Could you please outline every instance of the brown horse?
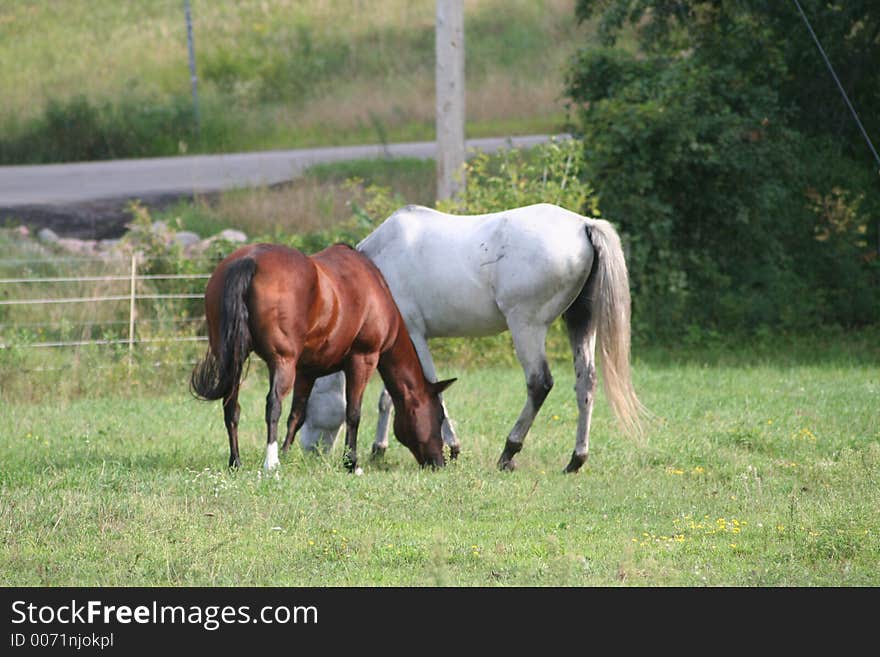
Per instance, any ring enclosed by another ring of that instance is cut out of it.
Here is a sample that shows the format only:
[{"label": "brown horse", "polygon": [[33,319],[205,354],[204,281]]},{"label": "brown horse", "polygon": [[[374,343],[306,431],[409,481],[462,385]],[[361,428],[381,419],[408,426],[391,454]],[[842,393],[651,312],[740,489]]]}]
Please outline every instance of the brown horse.
[{"label": "brown horse", "polygon": [[421,465],[444,466],[441,426],[444,418],[439,394],[455,380],[432,383],[426,379],[405,324],[380,271],[366,256],[340,243],[311,256],[281,245],[261,244],[239,248],[218,265],[206,286],[205,305],[210,347],[203,361],[192,371],[191,388],[196,396],[205,400],[222,399],[230,448],[229,467],[240,466],[238,443],[239,404],[238,397],[243,364],[253,350],[268,364],[270,387],[266,402],[267,442],[265,470],[278,467],[277,427],[283,398],[294,389],[283,449],[285,453],[304,420],[308,398],[316,378],[342,370],[346,376],[346,466],[351,472],[357,469],[357,435],[363,391],[377,367],[395,405],[394,434],[409,449]]}]

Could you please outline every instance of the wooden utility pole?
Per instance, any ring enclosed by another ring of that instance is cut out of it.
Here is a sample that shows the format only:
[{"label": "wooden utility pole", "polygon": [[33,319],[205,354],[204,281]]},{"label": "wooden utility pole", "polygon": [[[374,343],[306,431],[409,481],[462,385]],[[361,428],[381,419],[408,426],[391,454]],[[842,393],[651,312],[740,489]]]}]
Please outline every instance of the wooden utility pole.
[{"label": "wooden utility pole", "polygon": [[185,0],[184,5],[186,28],[187,33],[188,53],[191,85],[191,89],[193,100],[193,111],[196,134],[200,136],[200,118],[198,94],[196,64],[190,2],[189,0]]},{"label": "wooden utility pole", "polygon": [[464,18],[463,0],[436,0],[436,66],[435,70],[436,100],[437,178],[437,199],[442,200],[452,198],[464,189],[465,137],[464,131],[465,121]]}]

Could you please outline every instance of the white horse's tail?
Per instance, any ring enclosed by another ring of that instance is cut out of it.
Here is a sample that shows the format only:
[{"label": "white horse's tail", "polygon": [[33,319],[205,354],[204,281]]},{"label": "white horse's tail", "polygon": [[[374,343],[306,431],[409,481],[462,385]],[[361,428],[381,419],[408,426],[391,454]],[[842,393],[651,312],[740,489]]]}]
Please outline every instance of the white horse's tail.
[{"label": "white horse's tail", "polygon": [[635,435],[642,435],[641,415],[648,413],[639,400],[632,384],[630,367],[631,317],[631,302],[628,273],[619,235],[608,221],[596,219],[587,219],[587,234],[596,252],[592,271],[585,287],[586,300],[590,305],[588,335],[596,331],[602,371],[603,388],[615,415],[626,432]]}]

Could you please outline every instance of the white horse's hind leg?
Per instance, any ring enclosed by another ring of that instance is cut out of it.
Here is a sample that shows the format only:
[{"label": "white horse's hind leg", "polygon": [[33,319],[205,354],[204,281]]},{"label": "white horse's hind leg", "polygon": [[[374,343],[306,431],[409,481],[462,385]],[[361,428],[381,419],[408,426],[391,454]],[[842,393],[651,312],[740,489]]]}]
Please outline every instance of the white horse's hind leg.
[{"label": "white horse's hind leg", "polygon": [[568,330],[573,356],[576,379],[575,386],[575,391],[579,412],[575,446],[570,462],[564,470],[568,473],[577,472],[588,459],[590,426],[597,380],[595,362],[596,330],[573,321],[566,315]]},{"label": "white horse's hind leg", "polygon": [[514,456],[522,449],[523,442],[536,416],[553,385],[553,380],[546,358],[545,343],[548,326],[544,325],[532,325],[510,321],[509,325],[517,356],[525,373],[528,396],[525,404],[507,439],[505,447],[497,465],[502,470],[515,470]]}]

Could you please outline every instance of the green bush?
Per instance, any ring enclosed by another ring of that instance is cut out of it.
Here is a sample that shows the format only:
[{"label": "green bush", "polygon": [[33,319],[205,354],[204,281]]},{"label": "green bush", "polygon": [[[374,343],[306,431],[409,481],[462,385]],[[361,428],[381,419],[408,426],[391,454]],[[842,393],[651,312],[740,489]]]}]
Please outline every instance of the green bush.
[{"label": "green bush", "polygon": [[582,214],[596,216],[599,212],[595,195],[591,186],[584,176],[583,150],[579,142],[571,140],[552,141],[527,150],[512,148],[491,156],[481,152],[465,164],[466,184],[461,197],[438,203],[437,208],[450,213],[471,214],[495,212],[537,203],[553,203]]},{"label": "green bush", "polygon": [[792,51],[772,20],[763,21],[759,4],[687,2],[669,4],[649,1],[597,3],[583,0],[577,4],[582,18],[600,12],[607,37],[629,19],[640,26],[643,50],[637,55],[613,48],[584,49],[573,61],[566,81],[576,130],[584,148],[584,175],[596,188],[602,213],[620,226],[629,249],[635,325],[642,334],[669,337],[715,331],[754,332],[765,328],[803,330],[822,324],[857,326],[880,322],[880,286],[875,236],[878,201],[875,175],[851,154],[853,148],[831,135],[801,128],[809,108],[799,107],[787,90],[797,70],[789,58]]},{"label": "green bush", "polygon": [[143,157],[178,154],[202,140],[221,146],[229,130],[228,119],[222,112],[203,112],[210,120],[202,123],[200,131],[196,127],[191,96],[180,96],[163,99],[133,97],[114,102],[93,102],[82,95],[63,101],[49,101],[41,116],[23,124],[0,127],[0,163],[14,164],[99,160],[127,157]]}]

